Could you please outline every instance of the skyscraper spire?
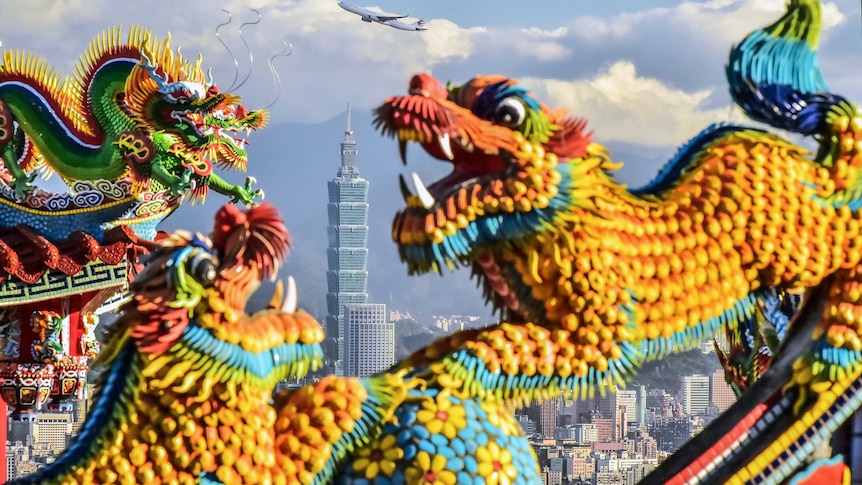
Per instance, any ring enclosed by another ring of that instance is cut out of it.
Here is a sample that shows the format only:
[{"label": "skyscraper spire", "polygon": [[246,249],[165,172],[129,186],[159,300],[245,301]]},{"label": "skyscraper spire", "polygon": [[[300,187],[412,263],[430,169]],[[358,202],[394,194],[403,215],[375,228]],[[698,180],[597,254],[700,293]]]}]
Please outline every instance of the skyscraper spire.
[{"label": "skyscraper spire", "polygon": [[351,124],[351,106],[348,101],[347,116],[347,128],[344,140],[341,144],[341,153],[342,169],[352,169],[355,167],[357,151],[354,135]]}]

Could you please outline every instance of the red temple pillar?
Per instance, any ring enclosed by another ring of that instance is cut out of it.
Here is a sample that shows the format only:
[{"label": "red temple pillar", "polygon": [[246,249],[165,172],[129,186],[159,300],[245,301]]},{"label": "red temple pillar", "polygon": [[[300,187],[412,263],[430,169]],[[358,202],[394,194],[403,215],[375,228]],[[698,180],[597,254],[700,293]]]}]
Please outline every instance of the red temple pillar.
[{"label": "red temple pillar", "polygon": [[0,422],[0,443],[2,443],[2,448],[0,448],[0,483],[5,483],[8,479],[6,446],[8,442],[7,426],[9,417],[9,407],[5,401],[4,402],[0,396],[0,406],[2,406],[2,422]]}]

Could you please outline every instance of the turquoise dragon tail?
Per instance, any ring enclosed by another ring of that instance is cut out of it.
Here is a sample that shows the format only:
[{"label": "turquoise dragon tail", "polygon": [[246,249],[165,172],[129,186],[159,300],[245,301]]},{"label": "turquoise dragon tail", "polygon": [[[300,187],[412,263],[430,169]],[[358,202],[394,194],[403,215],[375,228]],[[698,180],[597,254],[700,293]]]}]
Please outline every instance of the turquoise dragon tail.
[{"label": "turquoise dragon tail", "polygon": [[733,100],[751,118],[778,128],[805,135],[817,136],[831,133],[830,112],[837,110],[845,111],[850,104],[840,96],[830,93],[817,64],[817,50],[821,29],[821,9],[819,0],[790,0],[785,14],[773,24],[751,33],[738,45],[732,49],[726,71]]}]

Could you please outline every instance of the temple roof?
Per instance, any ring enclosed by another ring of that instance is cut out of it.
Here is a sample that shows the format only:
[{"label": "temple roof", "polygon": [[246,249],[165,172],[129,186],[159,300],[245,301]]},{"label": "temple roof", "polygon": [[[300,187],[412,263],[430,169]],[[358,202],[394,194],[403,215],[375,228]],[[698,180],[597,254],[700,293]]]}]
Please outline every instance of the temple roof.
[{"label": "temple roof", "polygon": [[154,243],[148,240],[139,238],[131,228],[122,225],[103,232],[101,243],[95,236],[83,231],[72,232],[65,240],[51,242],[25,223],[14,227],[0,228],[0,281],[12,276],[25,283],[31,284],[39,280],[46,271],[55,270],[68,276],[76,275],[88,263],[99,261],[110,265],[118,264],[128,257],[129,261],[137,261],[138,257],[148,254]]}]

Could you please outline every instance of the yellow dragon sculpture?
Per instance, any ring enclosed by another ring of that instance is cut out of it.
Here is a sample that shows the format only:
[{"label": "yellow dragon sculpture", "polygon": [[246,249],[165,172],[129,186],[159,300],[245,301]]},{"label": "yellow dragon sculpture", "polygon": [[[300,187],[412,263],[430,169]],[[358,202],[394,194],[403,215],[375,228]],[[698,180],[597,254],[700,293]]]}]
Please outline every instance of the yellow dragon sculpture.
[{"label": "yellow dragon sculpture", "polygon": [[410,82],[408,95],[389,97],[377,112],[376,124],[384,134],[398,138],[403,160],[408,142],[418,142],[430,156],[452,164],[451,174],[427,186],[414,174],[412,187],[400,178],[407,206],[395,218],[392,235],[411,274],[469,266],[506,322],[492,328],[463,332],[438,342],[412,356],[401,368],[426,369],[430,380],[455,379],[462,394],[482,398],[526,400],[553,396],[562,390],[585,394],[620,383],[643,362],[704,340],[723,327],[751,337],[756,308],[783,292],[800,294],[819,285],[829,286],[814,331],[779,329],[791,350],[782,351],[787,381],[772,379],[746,394],[741,403],[700,441],[696,460],[677,459],[659,469],[647,482],[780,483],[860,405],[862,364],[862,232],[861,117],[857,106],[828,90],[815,63],[821,16],[819,1],[790,0],[786,14],[770,26],[752,33],[733,49],[727,69],[732,97],[752,119],[814,138],[820,145],[816,154],[763,130],[726,124],[711,126],[687,143],[652,182],[634,191],[613,180],[614,165],[606,149],[590,140],[583,122],[544,105],[514,80],[501,76],[477,76],[461,86],[444,86],[428,74],[416,75]]}]

